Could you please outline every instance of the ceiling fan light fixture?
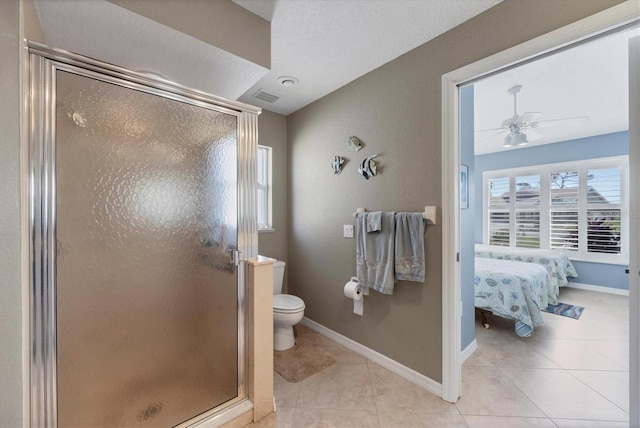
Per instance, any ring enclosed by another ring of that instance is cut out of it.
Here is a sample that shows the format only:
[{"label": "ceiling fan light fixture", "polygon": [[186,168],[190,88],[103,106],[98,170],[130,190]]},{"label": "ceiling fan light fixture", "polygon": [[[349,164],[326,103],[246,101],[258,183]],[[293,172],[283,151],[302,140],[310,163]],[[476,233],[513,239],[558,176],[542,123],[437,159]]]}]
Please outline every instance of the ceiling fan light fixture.
[{"label": "ceiling fan light fixture", "polygon": [[515,144],[518,146],[523,146],[527,144],[528,144],[528,140],[526,134],[522,133],[520,133],[515,136]]},{"label": "ceiling fan light fixture", "polygon": [[508,148],[513,147],[512,136],[513,135],[509,134],[505,136],[503,145],[501,146],[504,148]]}]

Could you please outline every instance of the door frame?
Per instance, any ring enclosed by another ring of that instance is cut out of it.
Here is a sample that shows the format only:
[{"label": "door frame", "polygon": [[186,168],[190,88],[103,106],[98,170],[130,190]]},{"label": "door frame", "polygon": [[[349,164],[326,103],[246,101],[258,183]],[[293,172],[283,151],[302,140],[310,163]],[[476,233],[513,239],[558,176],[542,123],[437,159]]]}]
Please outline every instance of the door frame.
[{"label": "door frame", "polygon": [[[460,244],[460,179],[459,86],[470,81],[525,62],[638,20],[640,16],[636,1],[628,1],[516,46],[443,75],[442,82],[442,226],[442,326],[443,330],[442,355],[442,399],[455,403],[461,395],[461,315]],[[640,299],[637,290],[639,281],[630,279],[630,306],[640,308]],[[632,369],[630,373],[630,391],[637,391],[640,383],[638,371]],[[630,240],[630,258],[637,258],[640,253],[638,241]],[[637,349],[631,349],[630,367],[637,367],[640,363]],[[629,331],[632,336],[640,333],[640,323],[636,318]],[[630,170],[637,170],[640,165],[630,157]],[[632,413],[632,426],[640,424],[637,413]]]}]

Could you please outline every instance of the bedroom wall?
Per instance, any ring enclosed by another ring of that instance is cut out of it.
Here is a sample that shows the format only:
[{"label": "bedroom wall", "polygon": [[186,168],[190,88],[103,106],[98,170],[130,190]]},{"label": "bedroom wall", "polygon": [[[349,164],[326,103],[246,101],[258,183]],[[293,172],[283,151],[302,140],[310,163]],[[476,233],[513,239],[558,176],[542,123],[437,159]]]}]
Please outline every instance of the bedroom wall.
[{"label": "bedroom wall", "polygon": [[[350,83],[288,117],[289,183],[289,290],[305,300],[307,317],[438,382],[442,380],[442,290],[441,223],[425,228],[426,280],[424,284],[400,282],[393,296],[385,296],[375,292],[365,298],[363,317],[353,314],[351,301],[343,296],[343,285],[355,272],[355,240],[342,237],[342,225],[353,224],[352,212],[358,207],[387,211],[421,211],[425,205],[441,206],[441,75],[610,7],[621,2],[600,0],[538,0],[532,1],[506,0],[457,27]],[[356,173],[358,160],[375,153],[379,154],[379,175],[366,181]],[[341,175],[334,175],[329,167],[330,157],[339,154],[348,160]],[[347,151],[346,142],[350,134],[360,137],[366,146],[355,154]]]},{"label": "bedroom wall", "polygon": [[[482,173],[486,171],[553,163],[557,163],[624,155],[628,155],[628,131],[584,138],[548,145],[543,145],[527,148],[476,156],[475,182],[482,183]],[[574,263],[579,276],[575,281],[579,283],[628,290],[628,276],[625,272],[628,266],[576,261]],[[482,221],[477,221],[475,229],[475,242],[482,243]],[[482,203],[479,202],[475,208],[475,219],[482,219]],[[482,186],[478,185],[475,190],[477,201],[482,201]]]},{"label": "bedroom wall", "polygon": [[461,283],[462,316],[461,327],[461,349],[464,350],[475,338],[475,261],[474,248],[475,212],[474,207],[476,203],[475,193],[474,166],[474,89],[472,84],[461,88],[460,93],[460,162],[468,167],[469,178],[468,182],[469,200],[468,210],[461,206],[460,217]]},{"label": "bedroom wall", "polygon": [[[287,262],[288,217],[287,200],[287,126],[286,117],[263,109],[258,118],[258,144],[272,147],[272,209],[273,231],[259,232],[258,243],[258,251],[260,255],[268,256]],[[285,268],[285,278],[283,287],[286,291],[288,269]]]}]

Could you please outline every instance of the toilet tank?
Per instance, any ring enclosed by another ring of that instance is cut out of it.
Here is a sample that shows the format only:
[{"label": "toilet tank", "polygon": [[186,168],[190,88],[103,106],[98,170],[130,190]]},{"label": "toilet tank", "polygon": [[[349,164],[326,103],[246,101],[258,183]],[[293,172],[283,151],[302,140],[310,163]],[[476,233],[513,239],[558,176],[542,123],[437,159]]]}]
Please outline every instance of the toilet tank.
[{"label": "toilet tank", "polygon": [[282,294],[282,288],[284,276],[285,265],[286,265],[284,261],[276,260],[273,265],[273,294]]}]

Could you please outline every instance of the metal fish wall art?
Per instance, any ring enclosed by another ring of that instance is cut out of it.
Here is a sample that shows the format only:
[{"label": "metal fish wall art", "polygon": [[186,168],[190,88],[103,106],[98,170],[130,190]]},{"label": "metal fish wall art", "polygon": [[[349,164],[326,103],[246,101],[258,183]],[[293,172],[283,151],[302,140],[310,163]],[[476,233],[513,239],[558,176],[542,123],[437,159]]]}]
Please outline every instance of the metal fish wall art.
[{"label": "metal fish wall art", "polygon": [[368,157],[364,159],[361,163],[358,168],[358,172],[367,180],[371,177],[376,175],[376,171],[377,167],[375,161],[372,160],[379,155],[377,154]]},{"label": "metal fish wall art", "polygon": [[348,140],[347,147],[349,151],[355,152],[359,151],[362,147],[361,141],[355,136],[350,136]]},{"label": "metal fish wall art", "polygon": [[339,174],[341,171],[342,165],[343,165],[345,161],[343,157],[337,156],[333,156],[333,160],[331,165],[334,172],[334,174]]}]

